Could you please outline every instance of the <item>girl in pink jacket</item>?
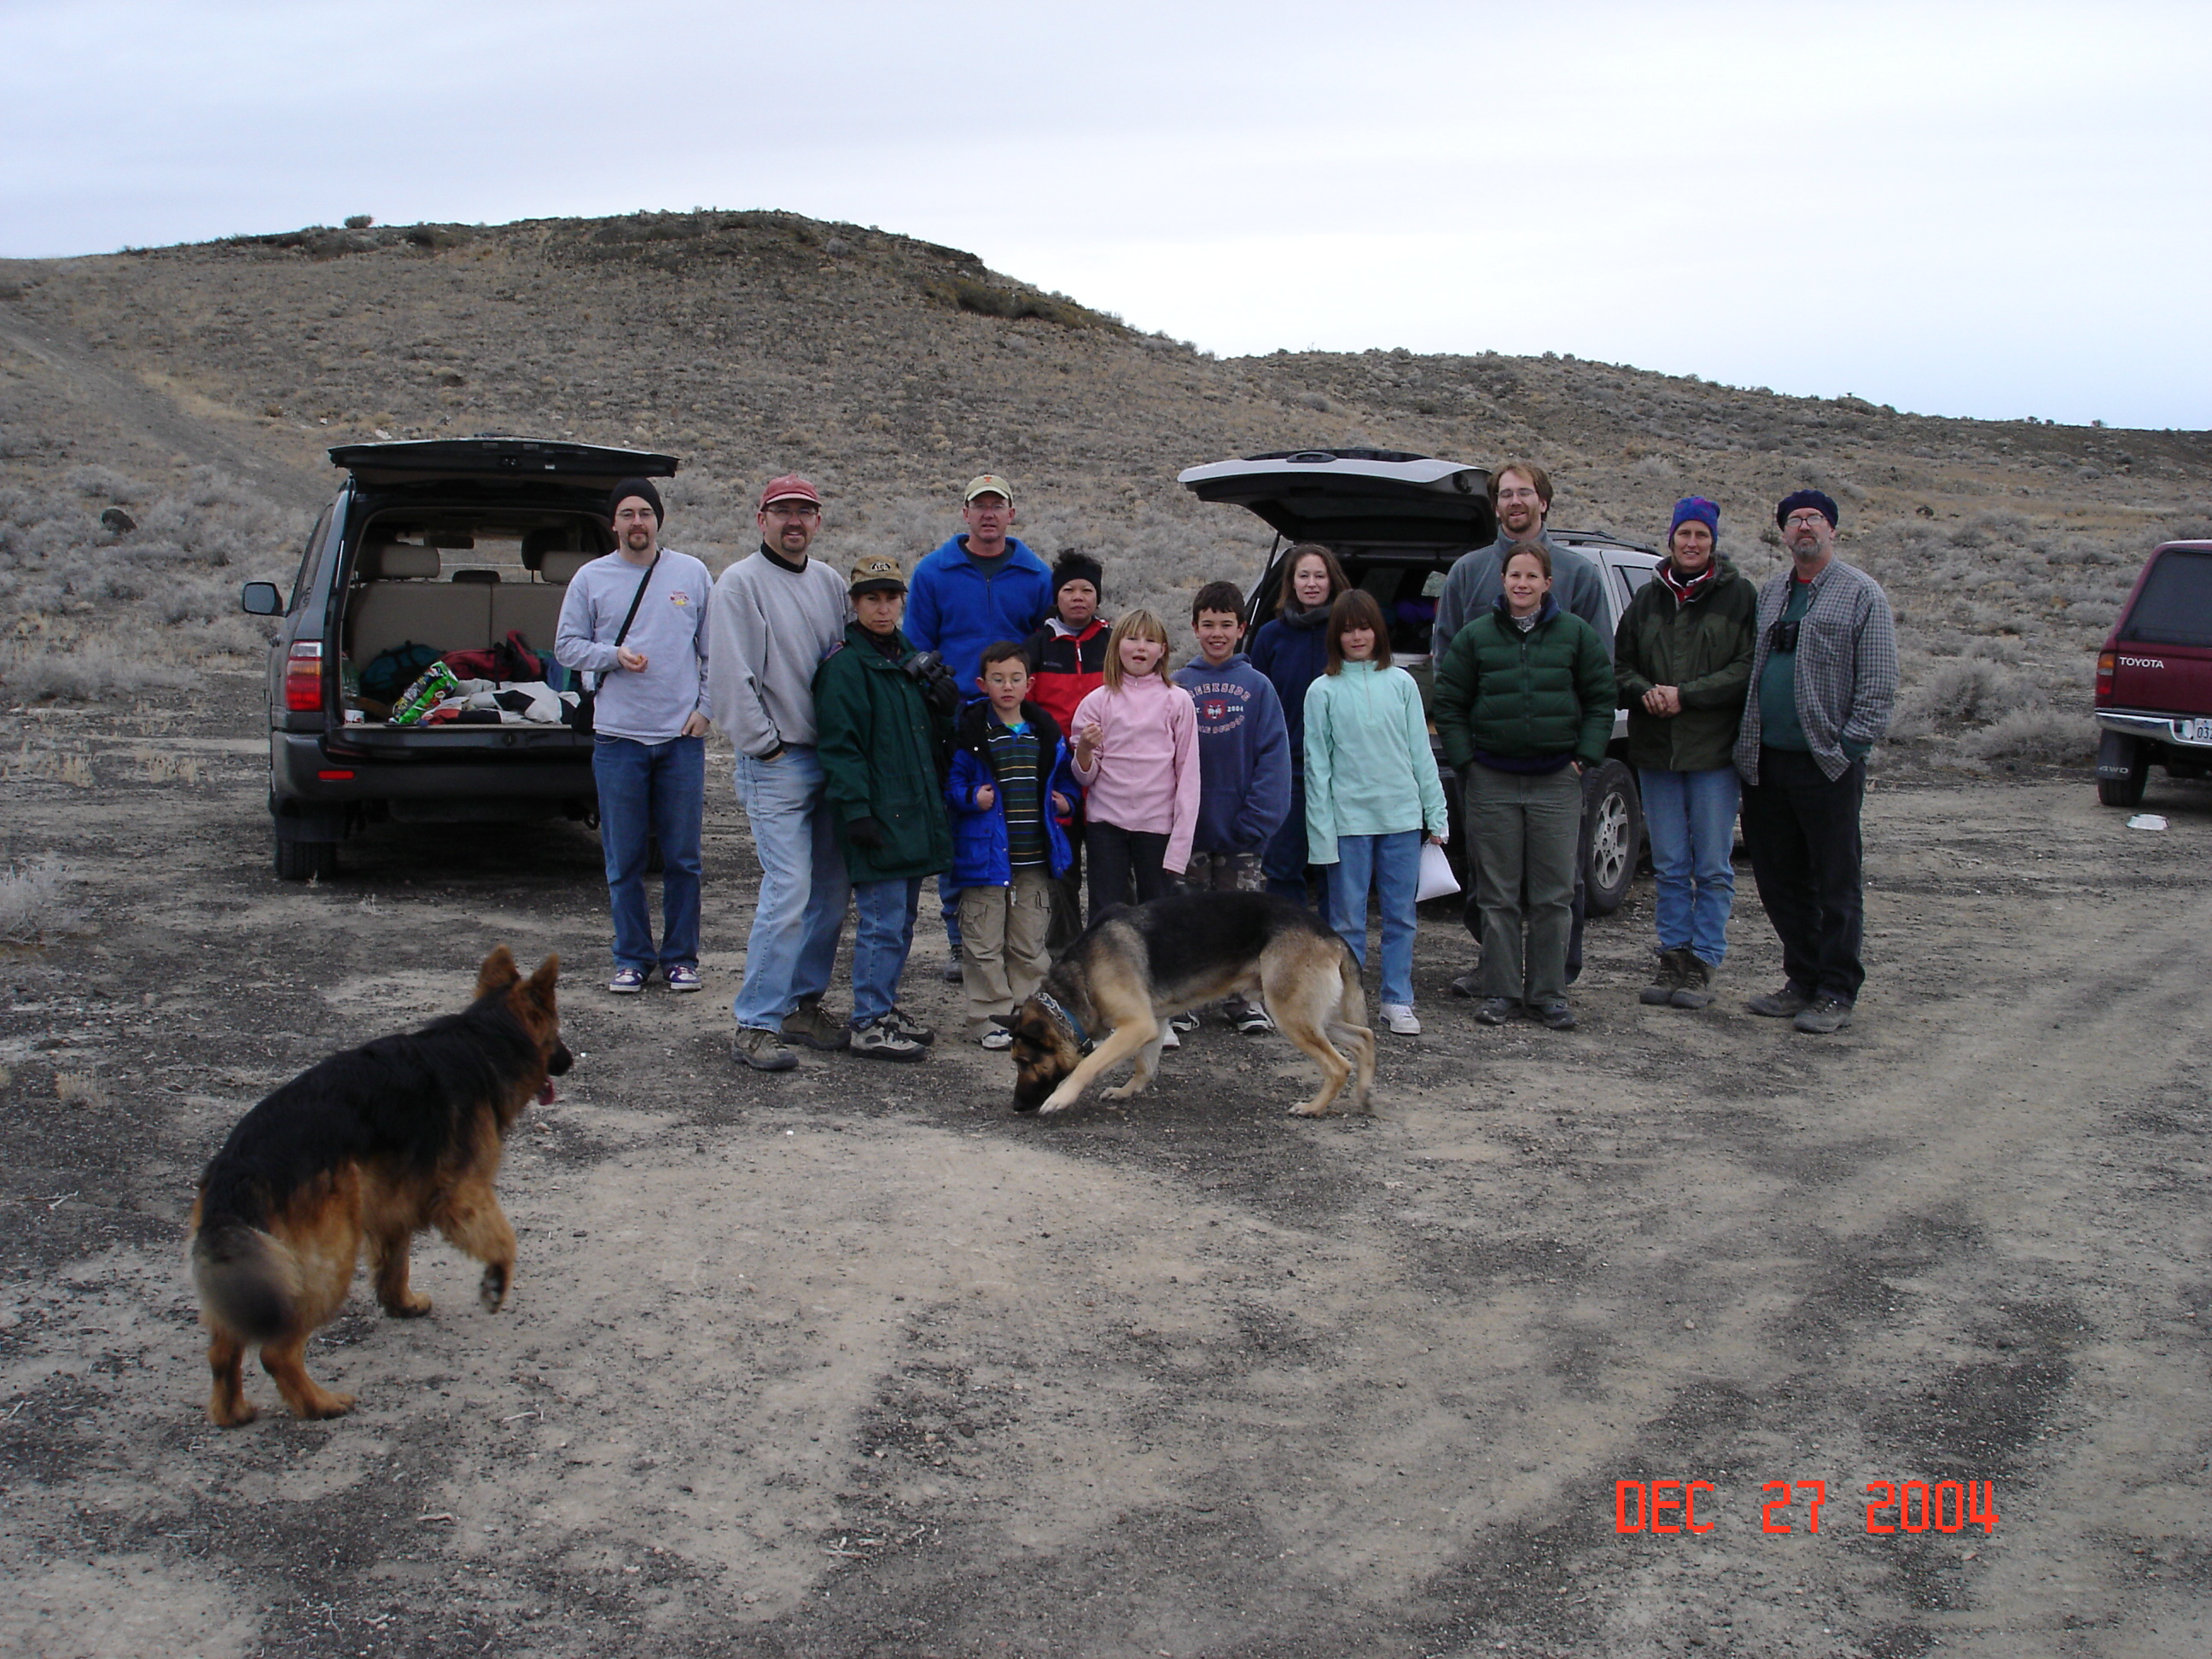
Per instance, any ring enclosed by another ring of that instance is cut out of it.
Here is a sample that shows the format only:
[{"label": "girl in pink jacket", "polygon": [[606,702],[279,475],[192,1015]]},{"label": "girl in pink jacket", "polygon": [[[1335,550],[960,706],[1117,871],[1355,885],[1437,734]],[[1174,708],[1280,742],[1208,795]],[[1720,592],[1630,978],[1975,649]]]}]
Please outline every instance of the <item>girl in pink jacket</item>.
[{"label": "girl in pink jacket", "polygon": [[1085,840],[1091,917],[1095,920],[1107,906],[1129,902],[1133,885],[1139,903],[1167,896],[1188,864],[1198,814],[1200,779],[1195,708],[1191,696],[1167,678],[1168,634],[1159,617],[1139,608],[1124,614],[1111,629],[1103,665],[1104,683],[1081,699],[1073,714],[1074,771],[1086,789]]}]

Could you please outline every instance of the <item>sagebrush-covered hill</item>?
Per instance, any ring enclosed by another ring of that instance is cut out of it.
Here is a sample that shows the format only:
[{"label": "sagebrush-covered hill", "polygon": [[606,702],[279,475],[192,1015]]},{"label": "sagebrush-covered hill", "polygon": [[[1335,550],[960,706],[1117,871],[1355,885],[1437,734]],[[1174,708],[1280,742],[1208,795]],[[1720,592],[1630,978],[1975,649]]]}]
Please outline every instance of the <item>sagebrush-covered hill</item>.
[{"label": "sagebrush-covered hill", "polygon": [[[708,212],[472,227],[324,229],[66,260],[0,262],[0,628],[9,641],[0,673],[15,698],[106,695],[186,675],[198,658],[251,656],[261,635],[234,608],[240,579],[288,574],[299,536],[334,480],[323,451],[338,441],[506,431],[651,446],[683,456],[667,537],[718,566],[751,547],[750,493],[778,471],[807,471],[829,497],[825,556],[886,550],[912,559],[957,527],[957,485],[981,469],[1015,481],[1024,538],[1047,554],[1079,544],[1108,560],[1109,609],[1146,601],[1178,617],[1202,580],[1255,575],[1270,537],[1243,514],[1195,503],[1173,481],[1183,465],[1267,449],[1361,443],[1491,464],[1524,453],[1550,466],[1561,490],[1553,520],[1657,540],[1674,497],[1694,490],[1723,503],[1724,547],[1754,576],[1779,562],[1763,531],[1778,495],[1811,482],[1844,504],[1844,552],[1888,584],[1904,618],[1910,696],[1899,735],[1923,752],[1970,763],[2076,759],[2087,751],[2087,664],[2144,552],[2158,538],[2211,524],[2212,435],[1922,418],[1852,398],[1797,398],[1566,358],[1305,353],[1219,361],[987,269],[971,254],[883,232],[772,212]],[[159,663],[131,645],[137,622],[172,630]]]}]

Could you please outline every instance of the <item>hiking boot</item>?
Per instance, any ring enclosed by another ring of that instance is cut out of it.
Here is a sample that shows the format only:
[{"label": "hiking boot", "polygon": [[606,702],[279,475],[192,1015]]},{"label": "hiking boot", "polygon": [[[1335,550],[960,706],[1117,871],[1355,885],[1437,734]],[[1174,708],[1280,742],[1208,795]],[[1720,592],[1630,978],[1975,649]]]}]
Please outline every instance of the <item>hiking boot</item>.
[{"label": "hiking boot", "polygon": [[681,964],[667,967],[665,975],[669,990],[675,993],[696,993],[702,988],[702,979],[697,967]]},{"label": "hiking boot", "polygon": [[1850,1024],[1853,1010],[1851,1003],[1832,994],[1823,994],[1811,1002],[1793,1021],[1794,1029],[1801,1032],[1820,1035],[1832,1034]]},{"label": "hiking boot", "polygon": [[741,1028],[732,1042],[732,1057],[738,1065],[761,1072],[782,1072],[795,1068],[798,1060],[777,1032],[763,1028]]},{"label": "hiking boot", "polygon": [[641,993],[645,987],[647,976],[645,970],[633,967],[620,967],[614,971],[608,986],[610,993],[618,994],[635,994]]},{"label": "hiking boot", "polygon": [[948,985],[959,986],[964,982],[964,975],[961,963],[957,954],[940,970],[940,979]]},{"label": "hiking boot", "polygon": [[1536,1011],[1536,1017],[1547,1028],[1555,1030],[1574,1030],[1577,1023],[1577,1017],[1568,1002],[1563,999],[1545,1005]]},{"label": "hiking boot", "polygon": [[934,1029],[915,1020],[901,1008],[895,1006],[883,1018],[904,1036],[926,1047],[933,1045],[937,1035]]},{"label": "hiking boot", "polygon": [[1487,1025],[1501,1026],[1513,1018],[1519,1006],[1515,999],[1503,997],[1482,998],[1475,1013],[1476,1021]]},{"label": "hiking boot", "polygon": [[785,1041],[826,1052],[845,1048],[852,1036],[848,1027],[824,1014],[818,997],[802,1000],[793,1012],[781,1022],[781,1035]]},{"label": "hiking boot", "polygon": [[1684,947],[1673,947],[1660,952],[1652,981],[1639,993],[1639,1003],[1647,1006],[1668,1006],[1686,981],[1686,960],[1692,954]]},{"label": "hiking boot", "polygon": [[1479,967],[1453,979],[1449,983],[1449,990],[1453,996],[1467,1000],[1480,1000],[1482,996]]},{"label": "hiking boot", "polygon": [[1231,1024],[1239,1034],[1252,1036],[1273,1034],[1276,1029],[1272,1018],[1260,1004],[1242,1001],[1231,1012]]},{"label": "hiking boot", "polygon": [[1410,1005],[1385,1003],[1380,1006],[1381,1018],[1387,1030],[1395,1036],[1417,1036],[1421,1034],[1421,1024]]},{"label": "hiking boot", "polygon": [[1812,998],[1795,985],[1787,982],[1777,990],[1750,998],[1745,1005],[1747,1011],[1758,1016],[1782,1018],[1793,1018],[1811,1006]]},{"label": "hiking boot", "polygon": [[1671,1006],[1687,1010],[1698,1010],[1707,1007],[1715,999],[1710,985],[1714,969],[1692,951],[1686,949],[1681,952],[1682,975],[1681,983],[1671,994]]},{"label": "hiking boot", "polygon": [[851,1053],[864,1057],[908,1062],[924,1060],[927,1054],[927,1048],[894,1025],[887,1015],[851,1030],[849,1037]]}]

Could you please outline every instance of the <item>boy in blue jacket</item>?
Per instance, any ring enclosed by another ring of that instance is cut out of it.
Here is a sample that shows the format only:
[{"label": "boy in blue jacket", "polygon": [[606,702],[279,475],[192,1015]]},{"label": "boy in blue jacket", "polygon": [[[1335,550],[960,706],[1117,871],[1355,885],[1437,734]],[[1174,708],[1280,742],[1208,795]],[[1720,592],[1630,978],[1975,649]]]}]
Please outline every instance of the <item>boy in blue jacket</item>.
[{"label": "boy in blue jacket", "polygon": [[1049,714],[1028,698],[1030,678],[1024,646],[1009,639],[984,648],[976,684],[985,696],[963,708],[956,729],[954,753],[944,794],[951,814],[955,860],[947,884],[957,889],[968,1034],[992,1050],[1011,1047],[1011,1034],[993,1016],[1012,1013],[1042,982],[1049,963],[1046,945],[1054,879],[1067,871],[1073,855],[1059,820],[1069,813],[1079,795],[1066,739]]},{"label": "boy in blue jacket", "polygon": [[[1291,802],[1291,757],[1285,718],[1275,687],[1238,649],[1243,639],[1243,595],[1233,584],[1218,580],[1202,587],[1194,599],[1192,617],[1200,656],[1175,673],[1174,681],[1190,694],[1197,708],[1200,785],[1199,817],[1184,884],[1194,890],[1259,891],[1263,890],[1262,854],[1289,812]],[[1238,1030],[1253,1035],[1270,1031],[1273,1024],[1261,1007],[1231,997],[1224,1010]],[[1177,1018],[1186,1030],[1196,1020],[1185,1014]]]}]

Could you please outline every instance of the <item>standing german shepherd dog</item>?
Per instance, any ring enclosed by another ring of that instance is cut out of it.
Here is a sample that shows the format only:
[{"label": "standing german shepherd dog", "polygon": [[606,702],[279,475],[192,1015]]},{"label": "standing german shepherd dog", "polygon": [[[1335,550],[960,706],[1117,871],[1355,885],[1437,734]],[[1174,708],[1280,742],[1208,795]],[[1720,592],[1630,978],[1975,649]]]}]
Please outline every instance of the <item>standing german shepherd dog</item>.
[{"label": "standing german shepherd dog", "polygon": [[550,1100],[551,1079],[571,1067],[556,1016],[557,957],[550,956],[526,981],[503,945],[483,961],[471,1007],[410,1034],[383,1037],[324,1060],[265,1097],[238,1123],[201,1176],[188,1253],[210,1339],[210,1418],[218,1426],[242,1425],[257,1414],[242,1393],[244,1351],[254,1346],[291,1412],[307,1419],[338,1416],[354,1406],[354,1397],[325,1391],[307,1376],[301,1359],[307,1340],[344,1304],[362,1242],[367,1242],[379,1303],[392,1316],[419,1317],[432,1304],[409,1286],[411,1234],[434,1225],[455,1247],[486,1264],[479,1295],[488,1310],[501,1306],[513,1273],[516,1237],[492,1190],[507,1133],[532,1099]]},{"label": "standing german shepherd dog", "polygon": [[1053,1113],[1071,1106],[1101,1074],[1124,1059],[1136,1059],[1129,1080],[1103,1096],[1119,1100],[1143,1090],[1157,1069],[1168,1014],[1230,994],[1259,995],[1283,1035],[1312,1059],[1323,1074],[1320,1091],[1291,1110],[1304,1116],[1326,1114],[1355,1071],[1354,1108],[1367,1112],[1376,1054],[1357,967],[1341,940],[1307,909],[1278,896],[1254,893],[1191,893],[1110,911],[1091,923],[1052,968],[1040,988],[1008,1018],[1017,1066],[1016,1109]]}]

